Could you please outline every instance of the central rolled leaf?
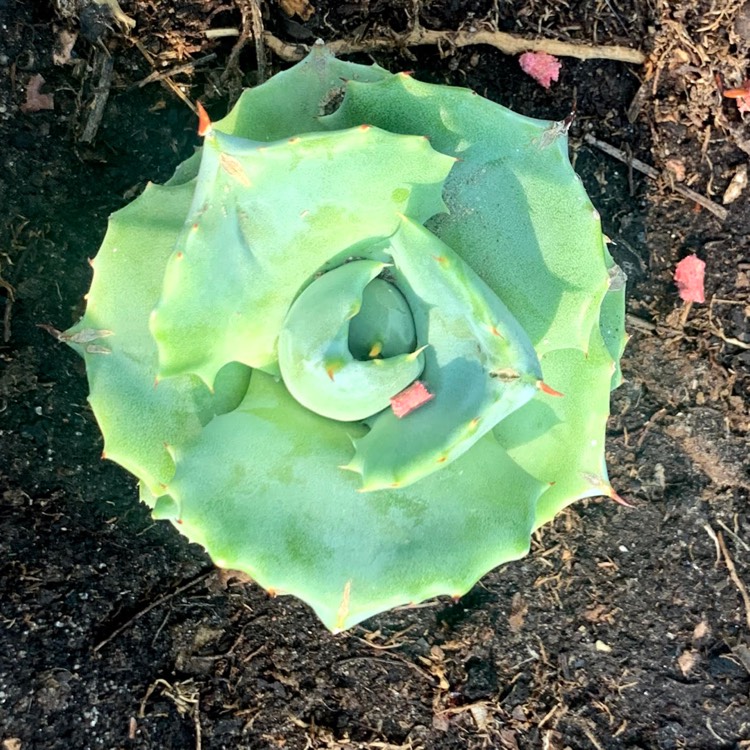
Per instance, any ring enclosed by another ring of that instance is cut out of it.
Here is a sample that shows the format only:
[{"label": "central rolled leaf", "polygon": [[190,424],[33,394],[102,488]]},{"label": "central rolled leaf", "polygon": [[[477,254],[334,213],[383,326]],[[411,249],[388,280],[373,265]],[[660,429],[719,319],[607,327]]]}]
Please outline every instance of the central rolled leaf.
[{"label": "central rolled leaf", "polygon": [[372,280],[385,268],[385,264],[368,260],[357,260],[328,272],[308,286],[292,305],[280,333],[278,347],[279,365],[284,382],[290,392],[301,404],[323,416],[342,421],[362,420],[385,409],[392,398],[420,375],[425,364],[420,350],[381,359],[376,357],[376,341],[370,349],[374,356],[367,361],[355,359],[349,348],[350,322],[361,310],[364,291]]}]

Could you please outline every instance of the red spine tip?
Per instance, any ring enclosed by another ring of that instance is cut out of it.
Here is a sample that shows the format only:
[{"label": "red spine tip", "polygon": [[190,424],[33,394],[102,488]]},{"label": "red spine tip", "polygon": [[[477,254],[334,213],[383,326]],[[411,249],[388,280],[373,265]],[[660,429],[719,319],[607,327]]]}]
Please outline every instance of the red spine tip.
[{"label": "red spine tip", "polygon": [[628,508],[635,508],[635,506],[624,499],[613,490],[611,490],[608,496],[615,502],[618,504]]},{"label": "red spine tip", "polygon": [[202,137],[206,135],[211,126],[211,121],[208,114],[200,101],[196,103],[199,121],[197,134]]},{"label": "red spine tip", "polygon": [[538,384],[539,389],[544,393],[551,396],[558,397],[562,397],[565,395],[562,393],[557,391],[542,381],[540,380]]}]

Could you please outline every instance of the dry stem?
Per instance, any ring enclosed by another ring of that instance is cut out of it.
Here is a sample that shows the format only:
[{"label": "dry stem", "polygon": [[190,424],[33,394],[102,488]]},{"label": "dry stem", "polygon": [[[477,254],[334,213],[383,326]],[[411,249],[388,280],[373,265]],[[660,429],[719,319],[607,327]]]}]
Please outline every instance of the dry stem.
[{"label": "dry stem", "polygon": [[[642,64],[646,59],[644,53],[636,49],[615,45],[598,45],[570,43],[552,39],[529,39],[496,30],[458,31],[435,31],[417,26],[407,33],[375,37],[356,41],[344,39],[332,41],[326,45],[334,55],[391,50],[403,47],[430,45],[461,47],[480,44],[489,45],[506,54],[513,55],[529,51],[544,52],[558,56],[582,59],[606,59],[637,64]],[[266,45],[280,58],[291,62],[301,60],[307,52],[306,47],[287,43],[266,31],[263,37]]]}]

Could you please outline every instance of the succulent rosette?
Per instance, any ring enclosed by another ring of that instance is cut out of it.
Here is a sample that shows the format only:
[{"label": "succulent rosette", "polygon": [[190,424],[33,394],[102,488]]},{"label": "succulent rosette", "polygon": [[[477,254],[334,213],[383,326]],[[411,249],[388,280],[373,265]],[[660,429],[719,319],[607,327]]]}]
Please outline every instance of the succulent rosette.
[{"label": "succulent rosette", "polygon": [[163,186],[149,185],[140,197],[113,215],[97,257],[85,316],[62,336],[86,358],[91,405],[104,437],[105,455],[139,477],[142,500],[210,554],[217,566],[243,571],[270,591],[294,594],[309,604],[330,629],[341,630],[386,609],[440,595],[461,596],[488,570],[527,553],[531,532],[576,498],[613,494],[604,463],[605,426],[623,344],[624,283],[606,248],[598,215],[569,163],[564,125],[524,118],[465,89],[421,83],[406,75],[337,60],[318,45],[304,61],[244,94],[226,119],[203,124],[204,146]]}]

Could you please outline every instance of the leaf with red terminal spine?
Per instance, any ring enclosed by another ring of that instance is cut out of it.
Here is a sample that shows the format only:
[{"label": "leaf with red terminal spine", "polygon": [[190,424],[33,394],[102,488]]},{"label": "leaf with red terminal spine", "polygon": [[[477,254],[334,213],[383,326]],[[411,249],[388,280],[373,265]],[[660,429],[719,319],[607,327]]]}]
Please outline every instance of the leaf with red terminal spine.
[{"label": "leaf with red terminal spine", "polygon": [[198,135],[202,137],[206,135],[212,124],[208,114],[200,101],[196,102],[196,103],[199,120],[198,131]]}]

